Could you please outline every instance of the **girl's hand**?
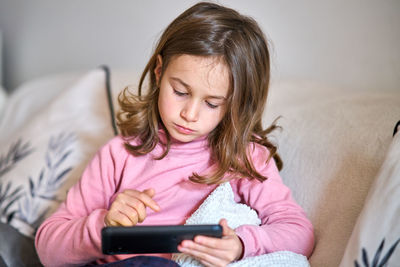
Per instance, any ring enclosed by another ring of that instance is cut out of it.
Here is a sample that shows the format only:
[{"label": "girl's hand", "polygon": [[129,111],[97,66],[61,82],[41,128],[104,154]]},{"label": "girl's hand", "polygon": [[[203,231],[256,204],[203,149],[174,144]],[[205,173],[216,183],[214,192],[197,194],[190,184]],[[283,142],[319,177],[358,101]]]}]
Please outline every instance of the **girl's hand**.
[{"label": "girl's hand", "polygon": [[159,211],[161,209],[156,202],[152,198],[155,193],[154,189],[147,189],[142,192],[135,190],[126,190],[118,194],[116,198],[112,204],[104,219],[106,226],[134,226],[139,222],[143,222],[146,217],[146,207],[148,207],[155,211]]},{"label": "girl's hand", "polygon": [[189,240],[185,240],[178,246],[178,250],[183,253],[187,254],[195,258],[199,261],[206,266],[225,266],[230,263],[234,261],[239,259],[242,255],[243,251],[243,246],[241,241],[234,231],[234,230],[229,227],[226,220],[222,219],[219,223],[223,228],[223,234],[222,238],[217,238],[202,236],[196,236],[193,241]]}]

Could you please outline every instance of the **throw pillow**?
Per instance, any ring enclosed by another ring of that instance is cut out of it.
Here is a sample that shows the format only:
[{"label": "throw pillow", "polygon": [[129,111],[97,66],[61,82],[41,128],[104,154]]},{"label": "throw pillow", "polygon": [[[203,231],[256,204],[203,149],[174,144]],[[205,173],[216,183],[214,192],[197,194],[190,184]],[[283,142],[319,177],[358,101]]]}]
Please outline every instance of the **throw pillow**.
[{"label": "throw pillow", "polygon": [[0,221],[9,224],[25,235],[33,237],[37,228],[45,218],[51,214],[65,198],[67,190],[78,180],[85,166],[100,146],[110,139],[116,132],[113,117],[111,95],[109,85],[109,70],[105,67],[90,71],[71,87],[64,90],[32,117],[7,140],[2,140],[0,144]]}]

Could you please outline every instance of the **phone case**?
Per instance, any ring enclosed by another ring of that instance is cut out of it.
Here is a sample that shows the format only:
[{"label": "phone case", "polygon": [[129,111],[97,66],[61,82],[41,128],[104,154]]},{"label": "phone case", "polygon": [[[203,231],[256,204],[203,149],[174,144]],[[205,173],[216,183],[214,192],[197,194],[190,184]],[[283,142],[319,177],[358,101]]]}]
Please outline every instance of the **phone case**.
[{"label": "phone case", "polygon": [[116,254],[124,254],[171,253],[178,252],[177,247],[183,240],[192,239],[197,235],[201,235],[222,238],[222,226],[217,224],[215,225],[180,225],[158,226],[144,226],[122,227],[104,227],[101,232],[102,236],[102,248],[103,254],[107,254],[111,255]]}]

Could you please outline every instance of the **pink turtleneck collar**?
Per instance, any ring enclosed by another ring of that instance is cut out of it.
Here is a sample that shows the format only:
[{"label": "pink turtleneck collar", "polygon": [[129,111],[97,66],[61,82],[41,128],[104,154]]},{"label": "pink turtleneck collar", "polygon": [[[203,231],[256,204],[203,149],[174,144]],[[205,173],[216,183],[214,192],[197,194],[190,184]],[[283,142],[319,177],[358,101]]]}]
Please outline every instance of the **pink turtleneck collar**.
[{"label": "pink turtleneck collar", "polygon": [[[209,143],[206,135],[189,142],[182,142],[170,136],[171,140],[170,149],[167,156],[176,156],[180,157],[182,156],[186,157],[189,156],[204,155],[204,152],[209,150]],[[160,152],[164,151],[164,147],[163,143],[165,144],[167,139],[166,134],[164,129],[160,129],[159,132],[160,141],[162,142],[157,144],[154,151],[158,156]]]}]

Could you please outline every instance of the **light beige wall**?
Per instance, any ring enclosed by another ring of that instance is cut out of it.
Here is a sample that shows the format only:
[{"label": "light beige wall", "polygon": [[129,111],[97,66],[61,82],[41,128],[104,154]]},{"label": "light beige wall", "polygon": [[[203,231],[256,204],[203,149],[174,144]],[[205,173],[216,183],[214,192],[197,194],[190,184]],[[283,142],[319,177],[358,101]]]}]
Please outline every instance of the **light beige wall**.
[{"label": "light beige wall", "polygon": [[[3,64],[5,85],[9,90],[26,80],[50,73],[91,68],[104,63],[114,68],[130,68],[139,71],[143,68],[154,44],[162,29],[176,16],[197,1],[173,0],[151,0],[147,1],[131,0],[71,0],[67,1],[43,0],[28,1],[22,0],[0,0],[0,28],[3,32],[4,54]],[[220,2],[254,17],[260,24],[272,41],[274,78],[302,78],[342,86],[362,88],[369,87],[380,87],[384,89],[400,89],[400,30],[400,1],[396,0],[271,0],[221,0]]]}]

